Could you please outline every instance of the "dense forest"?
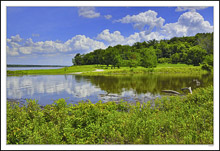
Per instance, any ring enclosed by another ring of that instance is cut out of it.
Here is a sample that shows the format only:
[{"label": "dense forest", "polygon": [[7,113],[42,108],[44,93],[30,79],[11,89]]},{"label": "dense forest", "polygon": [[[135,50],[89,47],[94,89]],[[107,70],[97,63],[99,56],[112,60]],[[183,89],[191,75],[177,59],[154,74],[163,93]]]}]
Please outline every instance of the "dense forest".
[{"label": "dense forest", "polygon": [[148,68],[156,67],[158,63],[170,63],[175,64],[180,63],[192,65],[197,66],[202,65],[203,69],[210,70],[213,66],[213,33],[199,33],[194,36],[188,37],[174,37],[169,40],[162,40],[158,41],[156,40],[152,40],[145,42],[135,42],[132,46],[126,45],[122,45],[110,46],[105,49],[98,49],[86,54],[79,54],[81,53],[76,54],[72,61],[74,65],[85,65],[98,64],[110,66],[115,68],[116,67],[120,68],[122,66],[133,67],[142,66]]}]

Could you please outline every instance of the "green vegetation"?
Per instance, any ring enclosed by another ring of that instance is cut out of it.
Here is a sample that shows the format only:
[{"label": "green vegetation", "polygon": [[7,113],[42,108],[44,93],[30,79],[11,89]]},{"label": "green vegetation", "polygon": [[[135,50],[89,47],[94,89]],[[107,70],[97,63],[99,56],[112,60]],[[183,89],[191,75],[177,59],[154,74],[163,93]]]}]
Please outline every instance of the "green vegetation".
[{"label": "green vegetation", "polygon": [[126,67],[122,67],[119,69],[115,69],[107,68],[104,66],[99,66],[99,68],[105,70],[102,72],[84,72],[81,74],[86,75],[98,75],[121,74],[137,74],[154,73],[180,73],[197,74],[204,74],[208,73],[206,70],[202,69],[202,66],[197,66],[182,64],[158,64],[156,68],[147,68],[139,66],[135,68]]},{"label": "green vegetation", "polygon": [[[105,49],[99,49],[89,53],[80,55],[80,53],[76,54],[76,55],[72,61],[74,65],[85,65],[100,64],[108,66],[112,65],[113,68],[118,67],[118,68],[123,67],[134,67],[141,66],[147,68],[157,67],[157,63],[171,63],[176,64],[178,63],[191,65],[198,66],[201,64],[205,64],[203,69],[209,71],[213,65],[211,62],[213,62],[213,33],[199,33],[194,36],[190,37],[174,37],[169,40],[162,40],[158,41],[156,40],[151,40],[147,42],[141,42],[143,43],[137,42],[131,46],[127,45],[117,45],[113,47],[111,46]],[[206,67],[208,63],[210,67]]]},{"label": "green vegetation", "polygon": [[194,90],[192,95],[190,94],[184,97],[176,96],[155,100],[154,102],[141,104],[138,102],[135,104],[130,104],[124,101],[119,103],[111,102],[103,103],[100,101],[94,105],[90,102],[81,102],[75,105],[71,104],[67,105],[64,99],[60,99],[51,105],[47,105],[42,108],[33,100],[29,100],[25,106],[21,107],[17,104],[7,102],[7,144],[213,144],[213,85],[206,88],[201,88]]},{"label": "green vegetation", "polygon": [[[45,74],[49,75],[50,74],[54,75],[59,74],[73,74],[77,72],[79,73],[79,72],[85,75],[96,75],[115,74],[125,74],[129,73],[132,74],[141,73],[139,74],[152,72],[157,73],[192,73],[199,74],[208,73],[207,69],[204,69],[204,65],[200,66],[196,66],[183,64],[158,64],[156,68],[147,68],[139,66],[130,68],[131,67],[122,67],[113,69],[113,67],[111,66],[107,67],[104,65],[86,65],[76,66],[66,67],[58,69],[51,69],[31,70],[23,70],[11,71],[7,71],[7,75],[23,75],[30,74],[28,75],[39,74]],[[97,70],[95,69],[103,69],[103,72],[93,72]],[[209,72],[214,71],[212,67],[209,71]]]},{"label": "green vegetation", "polygon": [[[143,43],[137,42],[132,46],[124,45],[109,46],[108,48],[95,50],[92,52],[85,54],[76,54],[72,61],[74,66],[69,67],[65,67],[61,69],[39,70],[7,71],[7,75],[37,74],[70,74],[76,72],[83,72],[94,71],[97,69],[108,69],[101,74],[110,73],[144,73],[149,72],[172,73],[198,73],[213,72],[213,33],[199,33],[194,36],[190,37],[175,37],[169,40],[159,40],[161,41],[151,40]],[[98,73],[90,72],[84,74],[100,74]]]},{"label": "green vegetation", "polygon": [[[213,86],[195,89],[192,95],[166,97],[141,104],[138,102],[131,104],[122,100],[119,103],[113,102],[102,103],[102,100],[93,105],[90,101],[67,105],[66,101],[63,99],[56,100],[53,104],[42,107],[34,100],[27,100],[27,102],[23,107],[16,103],[7,102],[7,144],[213,144]],[[205,80],[206,86],[213,79],[203,73],[213,73],[213,33],[207,33],[205,34],[198,34],[192,37],[175,37],[169,40],[162,40],[158,41],[154,40],[142,43],[138,42],[132,46],[124,45],[110,46],[106,49],[99,49],[87,54],[76,54],[72,61],[74,66],[57,69],[29,70],[7,71],[8,76],[12,75],[51,74],[72,74],[81,73],[85,76],[75,76],[76,79],[87,78],[95,85],[108,92],[112,92],[120,93],[124,87],[134,89],[138,92],[149,92],[156,93],[163,88],[167,88],[174,87],[169,83],[173,80],[176,87],[180,88],[179,83],[186,85],[187,79],[176,80],[179,76],[184,77],[184,73],[191,74],[190,76],[199,75]],[[159,73],[161,76],[145,76],[148,73]],[[167,73],[175,73],[177,76],[171,79]],[[115,78],[112,74],[119,76],[123,75],[123,78]],[[143,85],[144,81],[150,81],[149,85]],[[101,72],[93,72],[97,69],[105,70]],[[127,74],[135,75],[126,77]],[[141,84],[141,91],[139,89]]]},{"label": "green vegetation", "polygon": [[82,66],[76,66],[66,67],[58,69],[48,69],[32,70],[23,70],[11,71],[7,71],[7,75],[16,75],[31,74],[29,75],[34,74],[53,74],[51,75],[60,74],[68,74],[78,72],[82,72],[95,71],[93,70],[97,69],[96,65],[86,65]]}]

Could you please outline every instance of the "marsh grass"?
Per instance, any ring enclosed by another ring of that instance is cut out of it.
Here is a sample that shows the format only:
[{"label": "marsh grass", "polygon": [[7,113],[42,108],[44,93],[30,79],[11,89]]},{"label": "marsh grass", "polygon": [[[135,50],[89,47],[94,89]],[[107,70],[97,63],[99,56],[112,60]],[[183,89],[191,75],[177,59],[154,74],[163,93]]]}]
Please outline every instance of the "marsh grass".
[{"label": "marsh grass", "polygon": [[24,106],[20,107],[18,104],[7,102],[7,144],[213,144],[213,86],[195,89],[192,95],[190,94],[184,97],[177,96],[167,97],[155,100],[155,105],[153,108],[150,102],[142,104],[138,102],[134,104],[130,104],[122,100],[120,103],[111,102],[103,103],[100,101],[93,105],[90,101],[86,102],[82,101],[75,105],[71,104],[68,105],[64,99],[60,99],[56,101],[51,105],[47,105],[42,108],[39,106],[35,100],[28,100]]}]

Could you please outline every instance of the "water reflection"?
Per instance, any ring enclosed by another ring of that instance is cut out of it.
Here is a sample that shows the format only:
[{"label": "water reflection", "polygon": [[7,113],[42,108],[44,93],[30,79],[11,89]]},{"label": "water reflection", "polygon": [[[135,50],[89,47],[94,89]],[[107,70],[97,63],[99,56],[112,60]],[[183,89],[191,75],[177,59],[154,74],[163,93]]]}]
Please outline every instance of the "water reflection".
[{"label": "water reflection", "polygon": [[160,94],[162,89],[169,89],[177,91],[180,91],[182,87],[187,87],[191,86],[193,90],[194,89],[198,87],[204,87],[208,85],[213,83],[213,76],[211,75],[199,75],[179,74],[147,74],[143,75],[134,75],[112,76],[82,76],[76,75],[77,79],[82,78],[80,79],[85,79],[89,80],[93,84],[99,87],[108,93],[115,93],[120,94],[123,92],[127,91],[132,90],[132,92],[139,94],[146,93],[156,94]]},{"label": "water reflection", "polygon": [[204,87],[208,85],[213,83],[213,75],[179,75],[175,74],[171,75],[167,74],[147,74],[145,75],[134,75],[112,76],[92,76],[70,75],[55,75],[15,76],[7,76],[7,98],[10,99],[19,99],[17,100],[34,99],[39,100],[39,104],[44,105],[53,103],[53,99],[54,100],[61,98],[66,98],[68,103],[75,103],[81,100],[85,100],[89,99],[94,103],[99,100],[108,101],[118,101],[122,99],[129,101],[140,101],[145,102],[149,100],[153,99],[162,95],[161,90],[170,89],[181,92],[180,90],[181,88],[191,86],[193,90],[198,87]]}]

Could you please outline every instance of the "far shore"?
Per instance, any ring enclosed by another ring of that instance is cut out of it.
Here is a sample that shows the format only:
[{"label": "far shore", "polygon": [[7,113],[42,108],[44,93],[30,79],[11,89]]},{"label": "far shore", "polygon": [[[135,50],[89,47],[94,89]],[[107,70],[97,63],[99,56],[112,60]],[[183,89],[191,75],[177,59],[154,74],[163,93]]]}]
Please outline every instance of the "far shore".
[{"label": "far shore", "polygon": [[206,71],[201,69],[201,66],[195,66],[183,64],[158,64],[157,67],[153,68],[146,68],[138,66],[139,67],[135,67],[129,68],[131,67],[126,67],[114,68],[110,66],[108,67],[105,65],[88,65],[74,66],[66,67],[58,69],[54,69],[26,70],[21,70],[9,71],[8,69],[7,74],[8,76],[13,75],[41,75],[45,74],[45,75],[74,74],[93,75],[113,74],[134,74],[153,73],[191,73],[200,74],[209,73]]}]

